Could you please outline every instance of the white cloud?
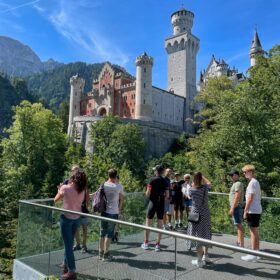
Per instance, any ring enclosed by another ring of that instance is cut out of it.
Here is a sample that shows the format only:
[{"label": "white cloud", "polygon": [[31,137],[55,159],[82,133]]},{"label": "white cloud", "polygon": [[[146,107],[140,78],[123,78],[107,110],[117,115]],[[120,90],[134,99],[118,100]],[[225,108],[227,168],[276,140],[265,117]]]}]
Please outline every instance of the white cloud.
[{"label": "white cloud", "polygon": [[[45,13],[48,19],[59,33],[73,43],[77,45],[87,52],[91,59],[97,60],[109,61],[124,66],[128,61],[128,55],[118,48],[110,39],[106,38],[106,35],[101,35],[97,28],[97,24],[94,23],[94,16],[95,8],[100,7],[101,3],[100,1],[94,1],[84,0],[71,3],[61,0],[59,7],[50,13]],[[85,9],[90,10],[91,16],[87,17],[84,13]]]},{"label": "white cloud", "polygon": [[39,12],[42,13],[46,11],[46,9],[41,7],[42,6],[34,5],[33,4],[33,8]]},{"label": "white cloud", "polygon": [[37,3],[41,1],[42,0],[32,0],[34,1],[30,1],[16,6],[12,6],[7,4],[3,2],[0,3],[0,5],[5,6],[3,7],[7,7],[4,10],[0,11],[0,14],[9,13],[7,12],[12,12],[23,7],[30,6]]}]

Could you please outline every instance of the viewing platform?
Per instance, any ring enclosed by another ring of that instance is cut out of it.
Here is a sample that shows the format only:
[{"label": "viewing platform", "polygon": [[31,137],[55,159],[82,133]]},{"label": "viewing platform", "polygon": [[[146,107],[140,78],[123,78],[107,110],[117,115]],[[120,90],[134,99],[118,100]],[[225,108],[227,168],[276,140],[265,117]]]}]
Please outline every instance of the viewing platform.
[{"label": "viewing platform", "polygon": [[[90,223],[88,229],[88,252],[84,254],[79,251],[75,251],[75,256],[78,276],[80,280],[104,279],[180,279],[213,280],[219,279],[223,280],[240,279],[280,279],[280,244],[265,241],[261,241],[261,259],[254,263],[241,261],[241,256],[247,254],[246,249],[234,246],[236,242],[236,235],[217,233],[215,219],[213,223],[214,231],[209,256],[212,262],[207,264],[202,268],[193,267],[191,260],[196,258],[196,252],[187,250],[186,239],[190,239],[184,230],[176,231],[162,231],[161,251],[156,253],[153,247],[156,232],[151,232],[151,249],[147,250],[142,249],[144,221],[146,204],[144,197],[138,194],[126,196],[126,206],[120,220],[119,230],[120,238],[118,242],[111,245],[110,250],[113,260],[109,262],[98,260],[98,240],[100,219],[105,219],[98,216],[89,215]],[[60,209],[52,206],[52,200],[20,201],[20,209],[17,248],[17,257],[14,262],[13,279],[18,280],[43,279],[48,276],[59,277],[60,273],[59,265],[63,260],[63,244],[61,240],[59,224]],[[227,197],[214,195],[209,201],[213,204],[213,199],[224,201]],[[250,240],[245,238],[245,248],[250,248]],[[273,201],[269,203],[279,203],[279,201]],[[226,226],[226,220],[222,224]],[[268,234],[262,238],[268,238]],[[233,227],[227,231],[235,229]],[[217,207],[216,212],[220,211]]]}]

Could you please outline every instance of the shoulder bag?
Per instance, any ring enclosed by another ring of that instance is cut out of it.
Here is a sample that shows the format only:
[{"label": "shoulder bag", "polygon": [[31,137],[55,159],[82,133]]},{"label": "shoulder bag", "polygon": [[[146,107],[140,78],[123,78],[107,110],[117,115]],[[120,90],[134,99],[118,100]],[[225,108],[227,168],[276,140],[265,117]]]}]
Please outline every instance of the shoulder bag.
[{"label": "shoulder bag", "polygon": [[[198,223],[200,220],[200,214],[198,213],[194,213],[190,212],[188,216],[188,221],[194,223]],[[205,192],[206,190],[204,189],[203,199],[202,204],[203,206],[205,196]]]}]

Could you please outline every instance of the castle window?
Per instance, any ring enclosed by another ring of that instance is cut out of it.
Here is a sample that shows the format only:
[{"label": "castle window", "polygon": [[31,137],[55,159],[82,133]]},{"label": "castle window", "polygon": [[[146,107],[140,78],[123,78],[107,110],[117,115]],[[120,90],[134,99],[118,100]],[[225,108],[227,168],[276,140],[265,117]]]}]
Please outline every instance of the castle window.
[{"label": "castle window", "polygon": [[77,92],[75,92],[75,96],[77,96]]},{"label": "castle window", "polygon": [[143,104],[145,104],[145,100],[144,98]]},{"label": "castle window", "polygon": [[146,73],[146,68],[144,68],[144,72]]},{"label": "castle window", "polygon": [[146,88],[146,83],[145,84],[144,82],[143,87]]},{"label": "castle window", "polygon": [[134,109],[132,109],[132,113],[134,113]]},{"label": "castle window", "polygon": [[171,77],[171,81],[173,81],[173,77]]},{"label": "castle window", "polygon": [[76,104],[74,107],[75,111],[76,109]]}]

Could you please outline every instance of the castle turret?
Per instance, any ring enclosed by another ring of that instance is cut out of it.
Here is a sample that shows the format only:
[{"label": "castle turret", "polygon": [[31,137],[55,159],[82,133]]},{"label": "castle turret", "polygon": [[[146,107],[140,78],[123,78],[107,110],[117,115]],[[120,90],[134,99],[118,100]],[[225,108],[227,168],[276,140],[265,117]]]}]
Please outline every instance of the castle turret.
[{"label": "castle turret", "polygon": [[257,32],[256,30],[254,36],[250,50],[250,66],[252,67],[256,65],[256,55],[263,55],[264,53],[263,49],[262,48],[259,37]]},{"label": "castle turret", "polygon": [[182,8],[178,11],[174,12],[171,16],[171,20],[173,28],[173,34],[176,35],[177,35],[184,32],[190,32],[191,34],[191,30],[193,25],[194,14],[191,12],[183,8]]},{"label": "castle turret", "polygon": [[85,80],[83,79],[82,79],[78,74],[70,78],[70,87],[71,85],[70,91],[69,114],[68,135],[72,135],[73,120],[75,116],[80,116],[81,112],[80,107],[80,103],[85,84]]},{"label": "castle turret", "polygon": [[218,77],[225,76],[227,75],[228,65],[229,64],[225,64],[227,63],[222,59],[217,66],[217,75]]},{"label": "castle turret", "polygon": [[150,55],[149,57],[145,51],[144,54],[137,57],[136,60],[136,93],[135,114],[135,118],[143,120],[152,120],[152,73],[153,59]]},{"label": "castle turret", "polygon": [[[171,21],[173,28],[173,35],[165,40],[165,46],[168,56],[168,86],[167,90],[173,92],[177,95],[185,98],[184,119],[188,120],[193,118],[194,108],[192,107],[193,99],[197,93],[196,84],[196,58],[199,47],[199,39],[192,34],[192,30],[194,15],[195,14],[183,8],[171,15]],[[184,129],[190,133],[193,133],[193,127],[189,122],[184,124]]]}]

